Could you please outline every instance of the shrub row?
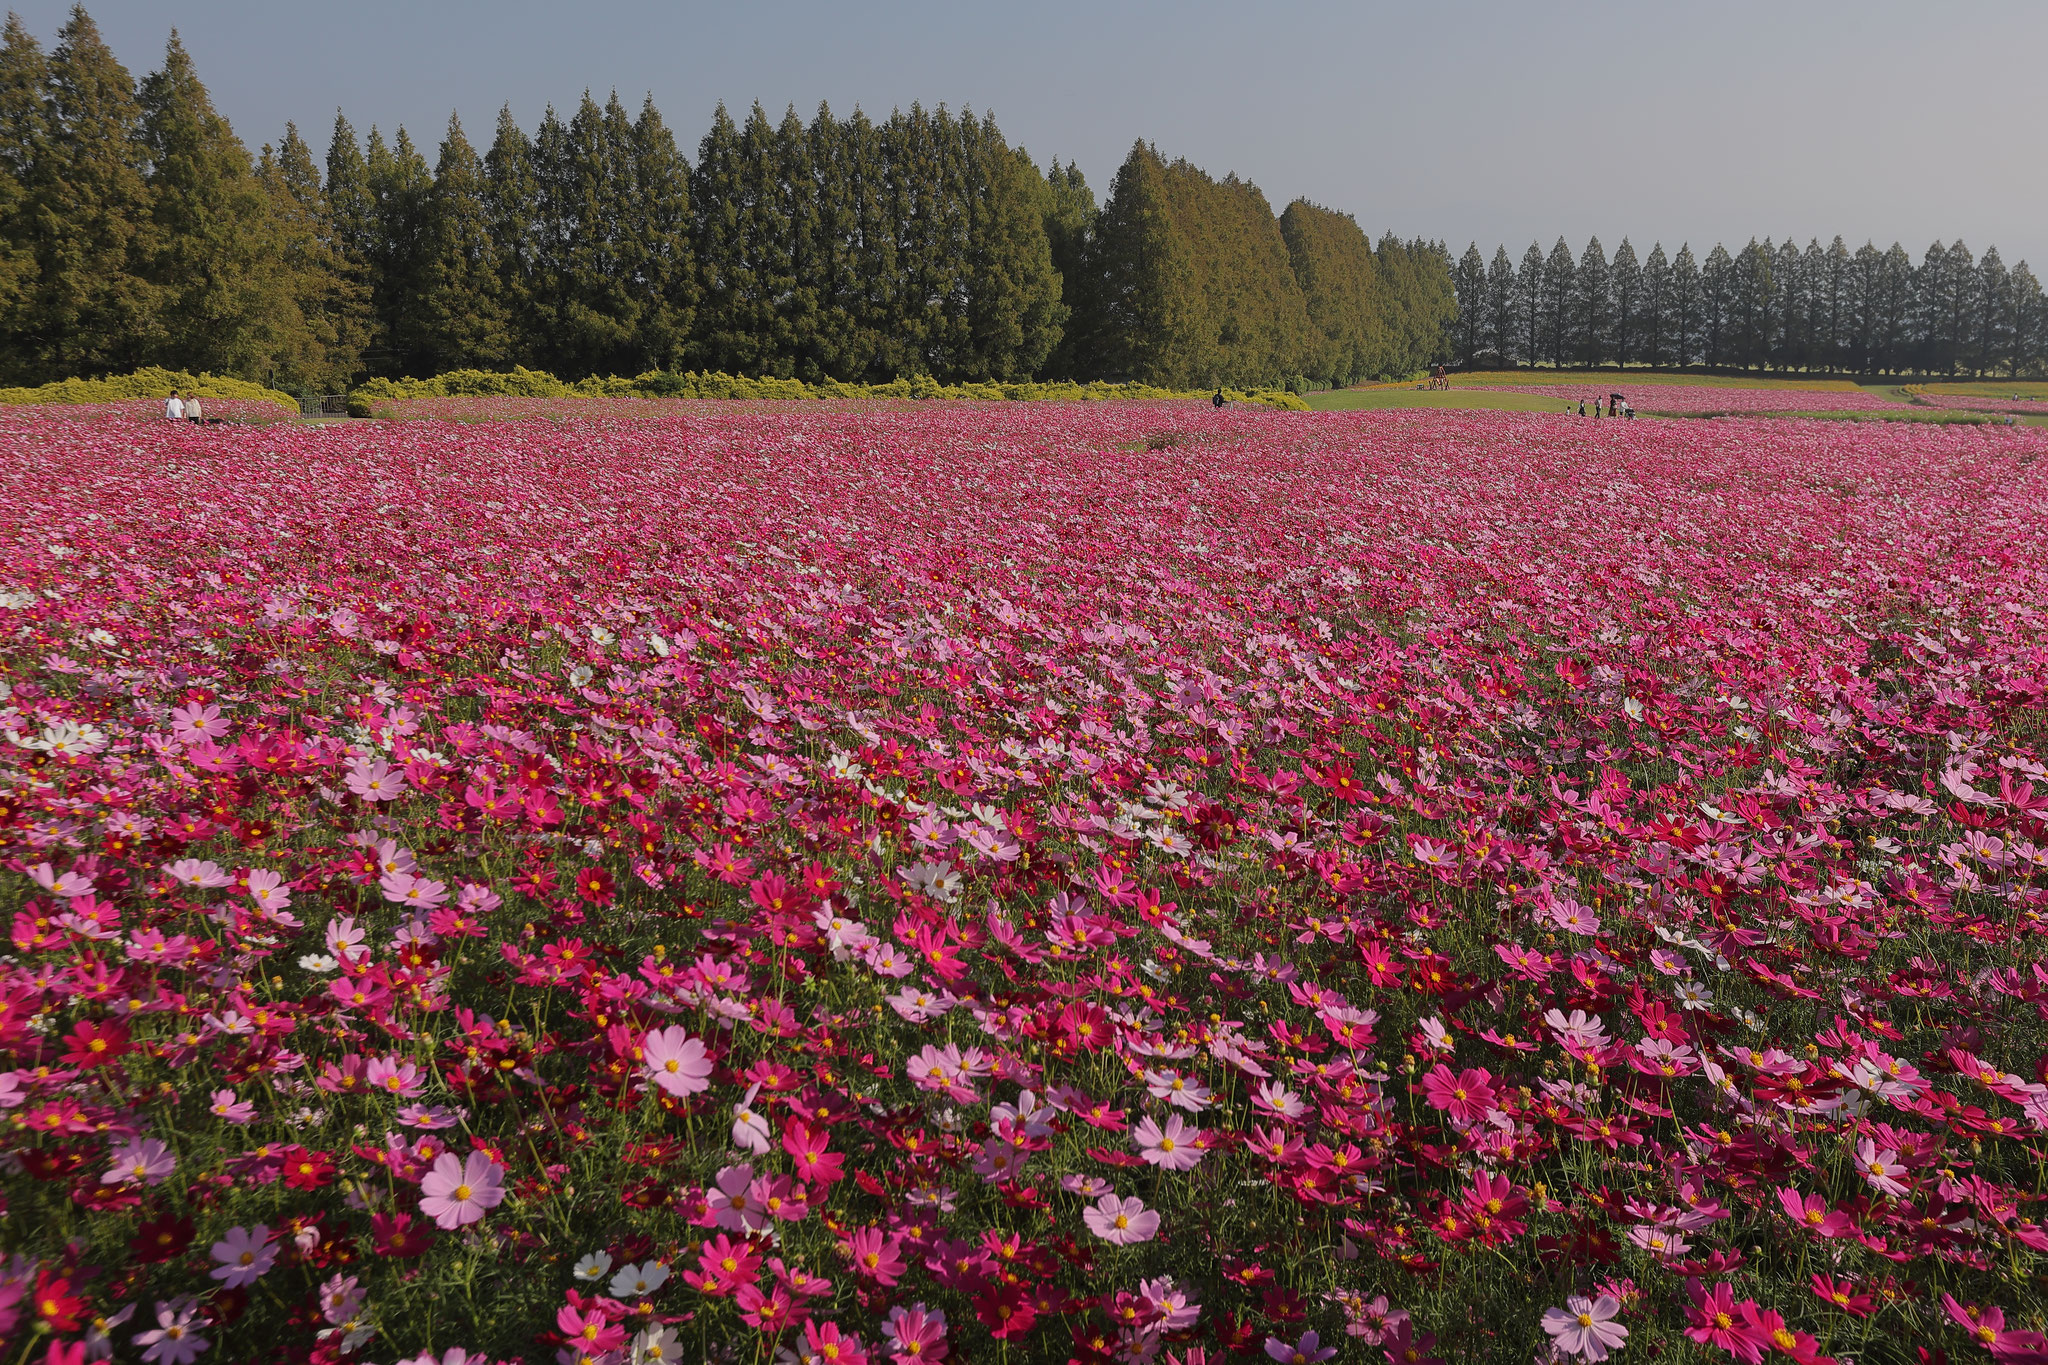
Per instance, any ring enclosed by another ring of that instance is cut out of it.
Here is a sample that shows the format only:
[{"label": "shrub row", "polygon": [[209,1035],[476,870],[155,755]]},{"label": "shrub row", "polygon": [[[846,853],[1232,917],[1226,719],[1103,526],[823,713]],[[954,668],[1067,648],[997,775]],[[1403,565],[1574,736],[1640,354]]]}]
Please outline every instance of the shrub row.
[{"label": "shrub row", "polygon": [[91,404],[140,399],[165,399],[174,390],[207,398],[259,400],[275,403],[296,412],[300,404],[291,395],[245,380],[150,367],[125,375],[93,379],[71,378],[35,387],[0,388],[0,405]]}]

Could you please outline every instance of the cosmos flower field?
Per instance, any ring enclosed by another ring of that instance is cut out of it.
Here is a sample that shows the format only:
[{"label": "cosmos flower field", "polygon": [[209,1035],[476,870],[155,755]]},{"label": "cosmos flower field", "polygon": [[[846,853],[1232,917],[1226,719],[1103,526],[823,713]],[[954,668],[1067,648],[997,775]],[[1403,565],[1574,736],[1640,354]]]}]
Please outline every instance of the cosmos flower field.
[{"label": "cosmos flower field", "polygon": [[1753,419],[1615,423],[1483,411],[1298,414],[1181,404],[668,407],[633,416],[192,429],[115,414],[0,414],[0,885],[11,936],[0,972],[0,1359],[9,1362],[930,1362],[2045,1360],[2048,911],[2048,431]]}]

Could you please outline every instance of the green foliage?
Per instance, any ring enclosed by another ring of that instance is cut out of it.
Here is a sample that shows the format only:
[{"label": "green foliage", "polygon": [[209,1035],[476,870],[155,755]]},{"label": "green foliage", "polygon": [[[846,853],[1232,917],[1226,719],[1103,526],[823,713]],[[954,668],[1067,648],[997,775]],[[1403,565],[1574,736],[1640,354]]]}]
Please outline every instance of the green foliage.
[{"label": "green foliage", "polygon": [[357,370],[371,334],[370,292],[362,265],[346,252],[338,234],[332,208],[310,150],[291,123],[277,150],[265,146],[257,174],[269,199],[279,252],[280,279],[304,327],[298,346],[280,349],[277,357],[279,382],[330,391],[344,387]]},{"label": "green foliage", "polygon": [[[1211,394],[1128,383],[1008,382],[945,384],[926,376],[869,384],[824,380],[811,384],[794,378],[737,376],[721,372],[647,372],[633,378],[608,377],[566,381],[548,373],[517,367],[505,372],[463,370],[424,379],[370,379],[351,393],[351,405],[363,405],[366,415],[384,404],[407,400],[461,397],[505,397],[550,399],[609,398],[760,400],[934,399],[996,401],[1085,401],[1201,399]],[[1226,399],[1287,410],[1306,411],[1308,405],[1286,391],[1224,389]]]},{"label": "green foliage", "polygon": [[497,245],[493,236],[483,165],[466,138],[458,117],[452,114],[427,199],[425,239],[420,262],[417,351],[426,366],[437,370],[503,363],[511,358],[514,344]]},{"label": "green foliage", "polygon": [[1280,228],[1294,274],[1304,294],[1311,334],[1304,355],[1304,371],[1339,388],[1373,375],[1385,374],[1392,358],[1382,309],[1382,291],[1370,241],[1352,218],[1298,199],[1281,215]]},{"label": "green foliage", "polygon": [[149,367],[124,375],[95,379],[70,378],[34,387],[0,388],[0,405],[9,406],[49,404],[93,404],[141,399],[165,399],[174,391],[209,398],[258,400],[273,403],[296,413],[299,401],[289,394],[236,378]]}]

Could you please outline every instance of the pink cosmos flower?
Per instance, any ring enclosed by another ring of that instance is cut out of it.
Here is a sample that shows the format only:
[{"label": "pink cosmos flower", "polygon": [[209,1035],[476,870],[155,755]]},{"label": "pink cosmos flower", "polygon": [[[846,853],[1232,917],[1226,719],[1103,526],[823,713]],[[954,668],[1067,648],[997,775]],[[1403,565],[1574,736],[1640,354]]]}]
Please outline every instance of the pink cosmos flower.
[{"label": "pink cosmos flower", "polygon": [[232,727],[217,705],[196,703],[172,709],[171,716],[172,735],[179,743],[192,744],[225,737]]},{"label": "pink cosmos flower", "polygon": [[1187,1125],[1178,1114],[1169,1115],[1164,1127],[1148,1115],[1133,1128],[1133,1141],[1148,1164],[1172,1171],[1188,1170],[1199,1163],[1204,1152],[1195,1144],[1202,1135],[1200,1130]]},{"label": "pink cosmos flower", "polygon": [[110,1169],[101,1176],[104,1184],[142,1184],[154,1186],[162,1183],[176,1168],[176,1159],[165,1144],[155,1139],[133,1138],[113,1151]]},{"label": "pink cosmos flower", "polygon": [[1275,1337],[1269,1337],[1264,1344],[1265,1354],[1284,1365],[1311,1365],[1331,1358],[1337,1354],[1336,1347],[1322,1347],[1319,1335],[1314,1329],[1304,1332],[1294,1344]]},{"label": "pink cosmos flower", "polygon": [[379,878],[379,886],[386,900],[410,908],[424,910],[439,907],[447,900],[448,888],[440,881],[417,876],[410,872],[390,872]]},{"label": "pink cosmos flower", "polygon": [[220,1264],[211,1272],[211,1277],[222,1282],[229,1289],[244,1288],[263,1276],[274,1264],[278,1253],[276,1248],[269,1244],[270,1233],[266,1225],[259,1224],[251,1228],[233,1227],[220,1242],[211,1246],[211,1255]]},{"label": "pink cosmos flower", "polygon": [[722,1168],[715,1177],[713,1186],[706,1194],[717,1227],[732,1230],[758,1230],[769,1226],[771,1216],[755,1190],[754,1169],[750,1162]]},{"label": "pink cosmos flower", "polygon": [[56,874],[50,863],[44,862],[28,869],[31,879],[39,886],[60,898],[77,898],[91,895],[94,889],[93,878],[74,871]]},{"label": "pink cosmos flower", "polygon": [[372,1058],[367,1065],[365,1079],[370,1088],[403,1098],[414,1098],[421,1094],[425,1087],[424,1078],[418,1066],[410,1061],[394,1057]]},{"label": "pink cosmos flower", "polygon": [[481,1220],[489,1209],[498,1206],[506,1196],[502,1181],[503,1170],[485,1153],[478,1151],[459,1161],[453,1153],[444,1152],[436,1160],[432,1169],[422,1180],[420,1210],[444,1230],[451,1230]]},{"label": "pink cosmos flower", "polygon": [[373,762],[360,762],[350,769],[345,783],[349,791],[365,801],[385,802],[395,800],[406,791],[406,779],[403,773],[392,769],[386,761],[378,760]]},{"label": "pink cosmos flower", "polygon": [[1749,1301],[1737,1304],[1727,1283],[1717,1284],[1709,1291],[1693,1280],[1688,1290],[1692,1302],[1687,1309],[1686,1335],[1697,1342],[1719,1348],[1748,1365],[1757,1365],[1770,1341],[1754,1328],[1752,1318],[1743,1309],[1753,1309],[1755,1305]]},{"label": "pink cosmos flower", "polygon": [[857,1336],[843,1333],[835,1323],[805,1322],[804,1327],[805,1340],[811,1357],[818,1359],[825,1365],[867,1365],[868,1356]]},{"label": "pink cosmos flower", "polygon": [[165,866],[163,870],[184,885],[206,888],[216,888],[231,884],[233,877],[210,860],[182,859]]},{"label": "pink cosmos flower", "polygon": [[713,1067],[702,1041],[692,1037],[678,1025],[649,1032],[642,1043],[642,1054],[645,1060],[645,1074],[666,1093],[680,1097],[708,1090]]},{"label": "pink cosmos flower", "polygon": [[1489,1072],[1483,1068],[1454,1073],[1440,1063],[1424,1077],[1422,1083],[1425,1097],[1431,1107],[1447,1113],[1453,1120],[1467,1122],[1477,1121],[1494,1107],[1496,1095]]},{"label": "pink cosmos flower", "polygon": [[1568,1297],[1566,1309],[1553,1308],[1546,1311],[1541,1322],[1544,1331],[1551,1336],[1560,1351],[1591,1361],[1605,1360],[1611,1351],[1619,1349],[1627,1339],[1629,1329],[1612,1320],[1620,1313],[1620,1300],[1604,1293],[1595,1300],[1577,1296]]},{"label": "pink cosmos flower", "polygon": [[1112,1193],[1103,1196],[1094,1206],[1083,1211],[1083,1220],[1091,1232],[1114,1245],[1122,1246],[1149,1241],[1156,1235],[1161,1220],[1158,1213],[1147,1209],[1137,1197],[1122,1199]]},{"label": "pink cosmos flower", "polygon": [[945,1359],[949,1353],[946,1317],[940,1310],[929,1308],[921,1302],[906,1308],[900,1305],[892,1307],[882,1329],[887,1340],[892,1365],[924,1365]]},{"label": "pink cosmos flower", "polygon": [[1847,1213],[1838,1210],[1830,1211],[1825,1201],[1818,1195],[1804,1196],[1788,1187],[1778,1190],[1779,1201],[1788,1217],[1803,1228],[1827,1238],[1842,1237],[1853,1225],[1853,1221]]},{"label": "pink cosmos flower", "polygon": [[262,909],[275,911],[288,908],[292,902],[291,893],[279,873],[266,869],[254,869],[248,875],[249,895]]},{"label": "pink cosmos flower", "polygon": [[209,1348],[210,1344],[194,1327],[197,1305],[187,1299],[171,1303],[158,1301],[156,1307],[157,1327],[137,1333],[132,1338],[133,1344],[143,1347],[142,1359],[150,1365],[188,1365]]},{"label": "pink cosmos flower", "polygon": [[1856,1154],[1856,1167],[1871,1187],[1881,1193],[1895,1197],[1904,1197],[1910,1192],[1903,1179],[1907,1172],[1896,1149],[1888,1148],[1880,1151],[1874,1141],[1866,1137],[1859,1142]]}]

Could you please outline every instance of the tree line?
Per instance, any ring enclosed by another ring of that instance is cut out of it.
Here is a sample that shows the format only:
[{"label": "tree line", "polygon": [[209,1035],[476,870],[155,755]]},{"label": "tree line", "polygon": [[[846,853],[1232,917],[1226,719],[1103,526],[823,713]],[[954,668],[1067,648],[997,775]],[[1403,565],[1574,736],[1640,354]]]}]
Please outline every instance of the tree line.
[{"label": "tree line", "polygon": [[0,382],[34,383],[159,365],[323,390],[363,378],[526,366],[570,377],[693,369],[814,381],[1112,379],[1175,387],[1337,383],[1410,371],[1440,356],[1457,307],[1443,244],[1384,236],[1375,247],[1351,217],[1298,200],[1277,217],[1258,188],[1135,145],[1100,206],[1078,168],[1055,161],[1044,171],[986,115],[915,106],[887,117],[750,113],[737,121],[721,105],[691,161],[648,99],[636,111],[586,95],[566,120],[551,108],[531,135],[505,110],[481,149],[453,116],[432,158],[404,129],[362,135],[339,113],[323,160],[293,126],[253,156],[217,111],[174,31],[160,69],[136,83],[77,7],[48,53],[12,14],[0,45]]},{"label": "tree line", "polygon": [[1458,308],[1450,343],[1459,363],[1570,366],[1635,365],[1891,375],[2017,377],[2048,372],[2048,298],[2024,260],[2008,268],[1994,246],[1977,259],[1962,241],[1932,244],[1917,265],[1899,243],[1881,251],[1869,242],[1852,251],[1839,235],[1829,245],[1751,240],[1735,254],[1717,243],[1701,262],[1687,244],[1668,258],[1660,242],[1642,259],[1625,237],[1610,260],[1596,236],[1576,258],[1561,237],[1547,255],[1533,242],[1516,265],[1502,245],[1488,263],[1474,242],[1452,270]]}]

